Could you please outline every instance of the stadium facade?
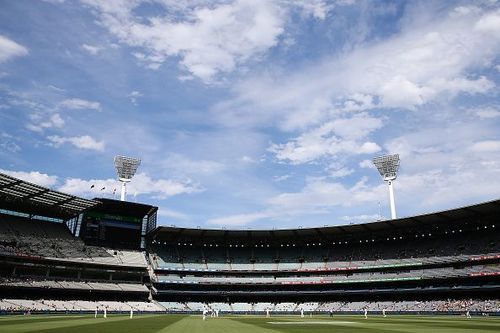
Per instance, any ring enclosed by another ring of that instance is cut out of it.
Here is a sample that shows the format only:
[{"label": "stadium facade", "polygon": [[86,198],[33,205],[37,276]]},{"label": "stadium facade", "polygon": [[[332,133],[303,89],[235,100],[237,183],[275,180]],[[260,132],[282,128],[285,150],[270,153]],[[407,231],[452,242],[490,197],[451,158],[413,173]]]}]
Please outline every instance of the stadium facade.
[{"label": "stadium facade", "polygon": [[413,313],[470,311],[474,313],[500,314],[500,200],[426,215],[361,224],[315,228],[280,230],[223,230],[197,229],[157,226],[157,210],[155,206],[98,198],[90,200],[50,190],[0,173],[0,312],[92,311],[105,308],[109,311],[194,312],[209,308],[227,312],[291,312],[298,311],[321,312],[392,311]]}]

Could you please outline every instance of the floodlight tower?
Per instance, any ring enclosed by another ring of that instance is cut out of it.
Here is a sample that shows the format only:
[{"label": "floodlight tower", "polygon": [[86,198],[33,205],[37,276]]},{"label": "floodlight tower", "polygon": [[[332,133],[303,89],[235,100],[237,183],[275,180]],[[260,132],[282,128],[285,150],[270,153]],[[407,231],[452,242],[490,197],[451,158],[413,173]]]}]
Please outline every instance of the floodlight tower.
[{"label": "floodlight tower", "polygon": [[141,161],[140,159],[122,156],[115,156],[114,160],[114,164],[116,169],[119,181],[122,183],[121,190],[121,201],[125,201],[126,195],[126,183],[130,182],[136,172],[139,165],[140,165]]},{"label": "floodlight tower", "polygon": [[384,181],[388,183],[389,189],[390,202],[391,212],[391,218],[396,220],[396,211],[393,186],[393,181],[397,178],[397,174],[400,162],[398,153],[393,155],[388,155],[376,157],[372,160],[374,164],[377,168]]}]

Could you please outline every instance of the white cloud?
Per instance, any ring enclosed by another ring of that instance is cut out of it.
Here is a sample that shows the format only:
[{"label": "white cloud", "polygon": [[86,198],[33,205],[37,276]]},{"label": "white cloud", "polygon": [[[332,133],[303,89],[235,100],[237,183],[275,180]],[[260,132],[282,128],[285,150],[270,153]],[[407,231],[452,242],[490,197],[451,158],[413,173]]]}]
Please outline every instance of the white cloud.
[{"label": "white cloud", "polygon": [[56,86],[52,85],[48,85],[47,88],[49,88],[49,89],[59,93],[63,93],[67,91],[66,90],[62,88],[60,88]]},{"label": "white cloud", "polygon": [[138,91],[133,91],[127,96],[129,97],[132,104],[136,106],[137,106],[137,100],[138,98],[143,96],[143,94]]},{"label": "white cloud", "polygon": [[83,99],[77,98],[73,98],[69,99],[66,99],[62,101],[58,104],[58,108],[63,109],[69,109],[78,110],[83,109],[99,111],[101,110],[101,106],[99,102],[91,101]]},{"label": "white cloud", "polygon": [[[51,106],[48,105],[43,102],[34,101],[22,94],[9,99],[9,104],[14,106],[26,108],[33,111],[29,115],[29,121],[26,125],[26,128],[35,132],[42,133],[45,129],[58,128],[63,128],[66,122],[62,117],[61,114],[64,110],[91,110],[100,111],[101,107],[99,103],[77,98],[67,99],[64,100]],[[62,89],[52,86],[48,86],[49,89],[60,93]],[[69,118],[67,114],[65,118]]]},{"label": "white cloud", "polygon": [[452,11],[450,15],[455,16],[465,16],[470,14],[473,13],[477,14],[481,12],[481,10],[479,7],[473,6],[459,6],[455,8]]},{"label": "white cloud", "polygon": [[500,110],[496,107],[477,107],[479,108],[475,108],[467,110],[468,113],[476,116],[481,119],[492,119],[500,117]]},{"label": "white cloud", "polygon": [[241,159],[241,161],[246,162],[244,163],[249,163],[253,164],[255,163],[259,163],[259,161],[249,156],[244,155]]},{"label": "white cloud", "polygon": [[[496,30],[495,19],[483,11],[470,10],[454,15],[434,17],[424,14],[423,24],[414,25],[415,20],[404,21],[400,32],[385,40],[372,42],[304,68],[298,68],[296,72],[279,77],[258,73],[234,86],[234,97],[215,106],[212,111],[224,125],[240,127],[276,124],[284,131],[301,133],[285,143],[272,145],[269,149],[278,160],[299,164],[319,161],[325,159],[330,163],[365,151],[370,154],[378,153],[382,148],[369,136],[386,124],[391,124],[390,132],[394,131],[404,116],[426,125],[420,128],[404,128],[405,134],[390,140],[385,145],[384,150],[402,155],[402,171],[396,183],[397,201],[404,211],[421,212],[458,202],[471,203],[482,198],[497,197],[499,183],[490,180],[500,179],[500,166],[497,148],[498,130],[491,130],[494,124],[461,122],[462,112],[453,115],[451,111],[436,112],[459,94],[481,94],[494,92],[495,83],[485,76],[474,74],[474,70],[492,67],[491,63],[500,51],[500,34],[491,33]],[[358,186],[347,186],[338,182],[329,182],[324,179],[310,180],[302,190],[283,194],[270,198],[259,211],[236,215],[237,220],[250,224],[263,219],[278,219],[305,214],[331,213],[333,207],[372,207],[366,216],[373,215],[373,205],[387,197],[385,185],[379,183],[375,186],[363,182]],[[370,110],[378,116],[381,112],[388,116],[373,121],[371,127],[332,126],[332,122],[353,117],[345,115]],[[361,169],[369,168],[373,170],[373,177],[379,181],[378,174],[369,159],[358,162]],[[496,117],[496,111],[477,112],[478,117],[491,119]],[[340,175],[350,172],[349,165],[341,166],[334,168]],[[417,112],[403,115],[393,108],[402,108]],[[487,23],[476,24],[488,16]],[[230,216],[220,221],[231,221]]]},{"label": "white cloud", "polygon": [[[400,217],[436,211],[498,198],[500,184],[500,140],[496,124],[491,122],[481,122],[473,123],[456,121],[444,127],[439,123],[427,123],[426,126],[391,139],[384,144],[384,150],[390,153],[399,153],[401,157],[401,165],[399,174],[395,183],[396,203]],[[380,201],[385,211],[387,207],[387,187],[380,178],[371,161],[367,159],[359,163],[361,168],[371,168],[365,171],[370,178],[363,178],[352,186],[335,180],[330,180],[326,177],[310,178],[306,179],[306,184],[302,189],[272,196],[263,202],[263,208],[254,212],[225,216],[213,219],[220,224],[237,225],[254,224],[262,220],[286,220],[304,216],[337,214],[342,221],[342,216],[363,215],[374,218]],[[333,170],[342,169],[342,163],[333,163]],[[329,219],[331,224],[339,224],[339,220]],[[348,221],[356,221],[355,217],[350,217]]]},{"label": "white cloud", "polygon": [[488,13],[479,19],[476,23],[474,27],[477,30],[490,33],[493,34],[497,34],[497,36],[500,32],[500,10],[496,10],[496,11]]},{"label": "white cloud", "polygon": [[295,7],[301,10],[302,14],[306,16],[312,16],[319,20],[324,20],[327,16],[335,7],[340,6],[348,6],[353,4],[356,0],[280,0],[282,6],[287,5],[285,6]]},{"label": "white cloud", "polygon": [[[115,179],[93,179],[87,180],[76,178],[66,178],[62,184],[58,186],[58,177],[35,171],[30,172],[6,170],[0,169],[0,172],[44,187],[57,187],[57,190],[65,193],[82,196],[95,196],[112,195],[114,190],[116,195],[120,194],[121,184]],[[162,199],[181,194],[189,194],[204,191],[198,184],[194,184],[190,181],[179,181],[167,179],[153,179],[144,173],[138,173],[127,186],[127,194],[130,196],[147,194]],[[188,216],[182,213],[176,211],[165,209],[160,209],[159,215],[183,220],[187,220]]]},{"label": "white cloud", "polygon": [[239,214],[210,219],[207,223],[228,226],[241,226],[255,223],[256,221],[268,219],[274,220],[305,215],[322,214],[330,212],[333,208],[337,207],[360,206],[366,203],[375,201],[381,197],[386,190],[384,184],[374,187],[367,186],[365,178],[351,187],[347,187],[340,183],[336,182],[329,182],[319,179],[309,179],[306,185],[301,191],[297,192],[283,193],[270,198],[267,202],[267,207],[260,211],[243,214]]},{"label": "white cloud", "polygon": [[85,51],[92,55],[96,55],[103,49],[100,47],[87,44],[83,44],[82,47]]},{"label": "white cloud", "polygon": [[[25,126],[30,130],[41,133],[44,129],[55,128],[62,128],[65,124],[65,119],[60,115],[66,110],[89,110],[100,111],[101,107],[100,103],[79,98],[73,98],[60,100],[55,102],[51,100],[54,92],[59,96],[63,94],[65,90],[52,85],[40,87],[35,93],[30,91],[24,92],[8,91],[9,95],[7,99],[8,105],[13,106],[17,108],[30,110],[29,121]],[[70,117],[66,112],[65,118]]]},{"label": "white cloud", "polygon": [[56,113],[52,115],[51,114],[50,121],[54,128],[55,127],[61,128],[65,123],[64,121],[59,114]]},{"label": "white cloud", "polygon": [[55,135],[53,136],[48,136],[47,139],[51,142],[53,146],[58,147],[66,143],[69,143],[80,149],[100,151],[100,152],[104,151],[105,146],[103,141],[98,141],[90,136],[86,135],[77,137],[62,137]]},{"label": "white cloud", "polygon": [[16,110],[23,111],[28,111],[27,113],[28,120],[25,124],[25,127],[30,130],[35,132],[42,133],[45,129],[56,128],[61,128],[65,126],[65,121],[59,112],[58,108],[49,99],[53,96],[55,91],[58,95],[65,91],[52,85],[38,85],[35,81],[34,84],[36,88],[34,91],[18,91],[6,89],[7,94],[6,95],[5,100],[7,104],[5,107],[11,107]]},{"label": "white cloud", "polygon": [[370,168],[374,169],[376,167],[372,164],[374,163],[370,160],[366,160],[368,159],[364,160],[360,162],[359,163],[359,167],[362,168]]},{"label": "white cloud", "polygon": [[381,197],[384,189],[383,185],[371,187],[366,184],[366,179],[363,179],[353,186],[349,187],[337,182],[329,182],[319,179],[310,179],[304,188],[299,192],[283,193],[271,198],[268,202],[274,211],[281,212],[286,212],[286,214],[305,214],[324,212],[335,206],[356,206],[365,203],[374,201]]},{"label": "white cloud", "polygon": [[365,94],[355,93],[349,96],[339,104],[334,106],[343,112],[361,111],[370,109],[376,106],[373,96]]},{"label": "white cloud", "polygon": [[340,178],[353,174],[355,170],[347,167],[342,166],[336,163],[334,163],[328,167],[326,171],[327,171],[329,176],[333,178]]},{"label": "white cloud", "polygon": [[302,1],[292,0],[292,4],[302,7],[303,12],[307,15],[311,15],[318,19],[323,20],[325,19],[329,11],[331,11],[335,5],[334,2],[329,2],[322,0],[304,0]]},{"label": "white cloud", "polygon": [[[498,197],[500,170],[500,143],[497,130],[493,124],[475,123],[455,123],[443,128],[431,127],[403,135],[388,142],[385,148],[390,152],[400,152],[402,172],[397,181],[397,197],[409,209],[423,209],[427,210],[451,204],[457,205],[457,200],[465,204]],[[485,140],[484,137],[491,137],[491,140]],[[443,142],[443,137],[448,139]]]},{"label": "white cloud", "polygon": [[9,134],[4,132],[0,132],[0,151],[4,151],[10,153],[16,153],[20,151],[21,151],[21,147],[17,144],[18,138],[16,138]]},{"label": "white cloud", "polygon": [[32,122],[27,124],[26,127],[30,130],[41,133],[44,129],[53,128],[62,128],[65,123],[64,119],[57,113],[50,115],[48,120],[43,121],[41,120],[42,116],[39,114],[35,113],[30,116]]},{"label": "white cloud", "polygon": [[21,45],[11,40],[4,36],[0,35],[0,63],[4,62],[10,59],[15,57],[24,56],[28,54],[28,49]]},{"label": "white cloud", "polygon": [[45,187],[50,187],[54,186],[57,182],[57,176],[53,176],[35,171],[28,172],[7,170],[0,169],[0,172],[25,181],[39,185]]},{"label": "white cloud", "polygon": [[290,174],[284,174],[286,175],[277,176],[273,177],[274,181],[279,182],[285,181],[286,180],[292,177],[292,175]]},{"label": "white cloud", "polygon": [[[459,94],[483,94],[494,90],[495,84],[488,76],[473,74],[478,69],[491,67],[491,63],[500,52],[500,33],[495,33],[498,12],[492,13],[471,11],[463,15],[447,15],[442,13],[433,17],[428,13],[422,14],[423,18],[402,20],[401,30],[389,38],[359,45],[351,51],[335,54],[313,64],[279,76],[259,72],[233,86],[233,98],[219,103],[212,110],[221,122],[230,126],[267,126],[271,123],[276,124],[286,131],[302,130],[311,126],[323,123],[348,111],[359,111],[375,108],[400,108],[414,110],[432,102],[451,99]],[[358,103],[352,96],[366,96],[367,100]]]},{"label": "white cloud", "polygon": [[[297,172],[325,173],[322,179],[308,179],[304,188],[295,188],[301,181],[300,173],[294,180],[286,193],[274,195],[275,188],[268,191],[270,197],[259,211],[213,219],[217,223],[240,225],[263,219],[278,219],[294,215],[332,212],[351,203],[363,215],[370,216],[374,211],[363,211],[378,193],[384,201],[386,193],[372,188],[384,187],[375,169],[363,170],[356,168],[373,168],[369,154],[378,153],[382,149],[402,153],[402,174],[396,183],[397,199],[403,210],[412,202],[414,207],[435,207],[433,200],[443,204],[456,200],[470,200],[498,193],[499,137],[495,132],[484,133],[484,126],[472,126],[477,135],[468,134],[472,121],[498,128],[499,111],[494,108],[475,109],[453,108],[446,104],[458,94],[476,94],[491,93],[490,100],[495,98],[497,73],[490,72],[499,54],[498,13],[488,13],[478,8],[461,8],[448,15],[439,12],[438,18],[424,20],[424,24],[404,18],[395,25],[390,35],[328,55],[322,60],[308,62],[308,67],[278,68],[271,63],[264,66],[269,76],[250,67],[245,75],[252,76],[235,83],[233,98],[213,109],[219,119],[228,125],[262,125],[275,143],[269,148],[279,162],[318,164],[298,167]],[[254,12],[239,14],[243,2],[206,4],[199,1],[175,20],[168,10],[159,10],[156,17],[132,17],[148,6],[159,7],[157,3],[138,4],[131,1],[93,1],[93,7],[101,22],[121,41],[134,49],[138,61],[155,68],[167,61],[180,61],[188,78],[198,77],[209,82],[248,64],[265,54],[290,32],[284,30],[287,19],[280,9],[276,11],[277,25],[284,32],[276,32],[267,44],[257,39],[248,50],[234,50],[243,37],[233,35],[231,17],[261,17],[260,2]],[[212,155],[204,146],[198,150],[198,159],[175,154],[166,158],[164,163],[173,165],[167,172],[190,175],[214,175],[227,168],[221,161],[236,161],[239,167],[251,169],[239,161],[253,162],[262,151],[239,151],[226,160],[227,151]],[[35,123],[40,128],[62,128],[70,113],[62,113],[63,106],[53,103],[53,110]],[[110,150],[113,134],[105,133],[110,139],[102,138],[84,143],[80,137],[51,136],[55,146],[66,144],[94,146],[101,144]],[[303,1],[311,15],[319,19],[335,19],[324,1]],[[349,183],[357,174],[340,181],[329,177],[342,177],[355,172],[373,174],[373,183],[365,182],[357,187]],[[100,103],[74,99],[66,100],[66,108],[100,110]],[[175,181],[166,185],[174,191],[166,194],[157,190],[153,195],[168,196],[172,193],[185,193],[197,185]],[[141,92],[124,90],[123,97],[136,104]],[[260,27],[259,23],[242,21],[233,24],[244,29]],[[151,133],[154,147],[144,147],[152,151],[165,151]],[[288,138],[274,132],[275,125],[290,133]],[[262,2],[263,13],[276,4]],[[294,172],[294,167],[286,166],[279,173]],[[217,43],[216,30],[225,42]],[[391,108],[414,110],[405,113]],[[198,34],[193,45],[189,37]],[[433,110],[420,117],[423,109]],[[232,147],[221,144],[221,151]],[[90,107],[81,101],[98,104]],[[178,144],[179,149],[193,147]],[[387,137],[396,137],[384,144]],[[459,139],[463,132],[467,139]],[[350,211],[339,215],[350,216]],[[301,40],[297,38],[297,49]]]},{"label": "white cloud", "polygon": [[[404,170],[395,183],[396,203],[400,217],[418,214],[474,203],[498,197],[500,173],[500,141],[473,144],[470,149],[462,149],[463,155],[458,157],[448,152],[436,153],[414,153],[406,156],[403,161]],[[299,191],[279,194],[266,201],[265,208],[259,211],[214,218],[208,223],[231,226],[250,225],[262,220],[283,220],[317,214],[331,214],[335,211],[366,212],[368,214],[359,214],[358,218],[352,216],[331,220],[330,224],[338,224],[342,221],[364,222],[378,219],[378,215],[371,213],[377,209],[377,203],[381,201],[385,210],[387,203],[387,186],[380,181],[375,185],[367,183],[367,179],[363,179],[351,187],[338,182],[332,182],[321,179],[309,179],[305,187]],[[470,152],[479,155],[470,156]]]},{"label": "white cloud", "polygon": [[[150,69],[156,69],[170,57],[179,57],[181,66],[192,75],[210,83],[220,73],[228,73],[233,71],[237,65],[258,56],[277,44],[279,35],[283,32],[284,18],[277,3],[260,0],[238,0],[231,3],[200,3],[196,6],[190,7],[186,6],[180,16],[174,19],[167,15],[162,16],[158,14],[153,17],[135,17],[133,11],[136,7],[140,6],[140,2],[83,0],[83,2],[95,9],[99,14],[100,21],[109,31],[124,43],[142,50],[134,54],[138,59],[145,62]],[[169,6],[169,10],[180,10],[182,4],[159,2],[156,4]]]},{"label": "white cloud", "polygon": [[470,146],[470,150],[481,153],[494,152],[500,152],[500,140],[484,140],[486,141],[482,141],[476,142]]},{"label": "white cloud", "polygon": [[298,137],[284,144],[272,144],[269,151],[275,154],[277,159],[281,161],[288,161],[294,164],[299,164],[311,162],[317,159],[325,157],[334,157],[340,154],[371,154],[382,150],[376,143],[364,140],[368,135],[375,130],[380,128],[384,125],[380,119],[372,117],[365,113],[361,113],[348,118],[341,118],[327,123],[319,127],[304,133]]},{"label": "white cloud", "polygon": [[[162,199],[181,194],[197,193],[203,191],[200,186],[189,181],[179,181],[167,179],[153,179],[144,173],[138,173],[127,186],[127,192],[129,196],[148,194],[158,199]],[[115,179],[95,179],[85,180],[77,178],[68,178],[59,188],[60,191],[77,195],[84,195],[113,194],[116,188],[116,195],[120,194],[120,183]],[[99,191],[103,188],[106,188],[102,191]]]}]

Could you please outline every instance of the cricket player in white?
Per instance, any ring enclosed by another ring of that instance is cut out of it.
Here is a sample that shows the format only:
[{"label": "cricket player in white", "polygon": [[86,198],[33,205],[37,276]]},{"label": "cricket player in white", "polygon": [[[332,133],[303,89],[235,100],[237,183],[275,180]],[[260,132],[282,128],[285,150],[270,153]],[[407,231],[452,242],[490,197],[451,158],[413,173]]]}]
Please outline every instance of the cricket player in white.
[{"label": "cricket player in white", "polygon": [[131,307],[130,312],[130,319],[134,318],[133,317],[133,310]]},{"label": "cricket player in white", "polygon": [[366,308],[364,311],[364,318],[367,319],[367,316],[368,312]]}]

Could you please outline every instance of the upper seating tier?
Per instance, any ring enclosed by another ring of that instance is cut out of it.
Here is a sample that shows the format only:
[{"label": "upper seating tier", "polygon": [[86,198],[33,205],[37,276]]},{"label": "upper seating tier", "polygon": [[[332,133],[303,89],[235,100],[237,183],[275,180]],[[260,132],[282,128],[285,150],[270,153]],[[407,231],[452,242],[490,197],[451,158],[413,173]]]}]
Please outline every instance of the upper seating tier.
[{"label": "upper seating tier", "polygon": [[95,246],[88,246],[80,239],[72,235],[65,224],[46,221],[33,220],[21,217],[0,214],[0,254],[9,255],[38,257],[65,261],[112,265],[142,267],[146,268],[147,264],[144,253],[138,251],[126,250],[117,250]]}]

